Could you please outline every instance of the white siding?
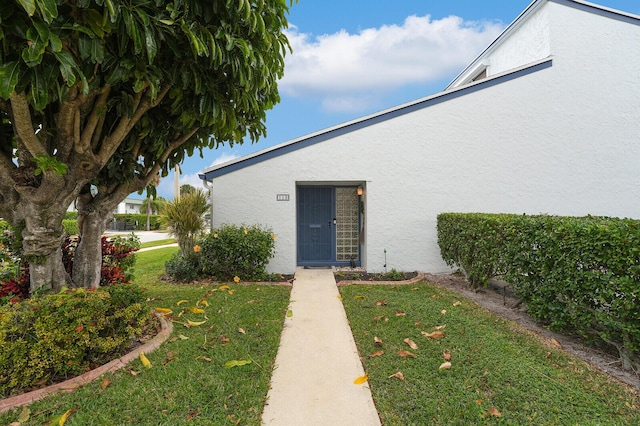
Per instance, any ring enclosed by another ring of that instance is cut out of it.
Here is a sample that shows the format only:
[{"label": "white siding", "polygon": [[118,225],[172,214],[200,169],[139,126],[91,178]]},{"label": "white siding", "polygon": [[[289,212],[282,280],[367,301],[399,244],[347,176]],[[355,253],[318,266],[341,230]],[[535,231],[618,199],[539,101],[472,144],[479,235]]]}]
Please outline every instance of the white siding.
[{"label": "white siding", "polygon": [[[370,272],[383,271],[385,248],[387,252],[387,269],[439,272],[448,270],[440,258],[436,232],[436,215],[445,211],[525,213],[529,214],[600,215],[640,218],[640,50],[640,27],[549,2],[544,10],[551,41],[552,67],[407,114],[274,158],[217,178],[213,182],[214,226],[224,223],[259,223],[271,226],[277,235],[277,255],[268,268],[274,272],[292,273],[296,265],[296,182],[365,182],[366,250],[362,262]],[[277,193],[290,193],[290,202],[276,202]]]}]

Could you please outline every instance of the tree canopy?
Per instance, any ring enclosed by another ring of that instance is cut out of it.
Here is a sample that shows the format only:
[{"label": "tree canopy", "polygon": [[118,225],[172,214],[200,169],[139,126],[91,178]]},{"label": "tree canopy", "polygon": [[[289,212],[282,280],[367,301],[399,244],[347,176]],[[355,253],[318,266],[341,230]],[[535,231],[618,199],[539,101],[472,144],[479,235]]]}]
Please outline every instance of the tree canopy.
[{"label": "tree canopy", "polygon": [[[265,112],[279,101],[277,81],[283,75],[284,57],[290,46],[283,32],[287,25],[288,2],[281,0],[6,0],[0,4],[0,215],[22,229],[24,254],[40,266],[59,248],[62,214],[90,182],[98,187],[98,196],[88,200],[87,212],[108,208],[132,192],[147,188],[156,191],[150,183],[159,174],[165,176],[172,167],[197,150],[242,142],[246,137],[253,142],[265,134]],[[47,264],[45,275],[34,278],[58,283],[62,278]]]}]

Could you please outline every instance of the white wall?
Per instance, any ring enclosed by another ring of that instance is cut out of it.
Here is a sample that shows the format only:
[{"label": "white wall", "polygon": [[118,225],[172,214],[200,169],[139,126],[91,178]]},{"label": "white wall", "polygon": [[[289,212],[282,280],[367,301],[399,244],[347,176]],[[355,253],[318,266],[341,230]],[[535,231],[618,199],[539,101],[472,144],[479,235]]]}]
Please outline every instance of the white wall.
[{"label": "white wall", "polygon": [[[325,141],[217,178],[213,182],[214,226],[224,223],[259,223],[271,226],[277,235],[277,255],[268,268],[274,272],[292,273],[296,265],[296,208],[295,189],[297,181],[366,182],[366,252],[362,262],[369,272],[381,272],[386,248],[388,269],[440,272],[448,270],[440,258],[436,232],[436,215],[445,211],[525,213],[529,214],[600,215],[640,218],[640,50],[640,27],[626,24],[550,3],[549,29],[552,39],[553,66],[549,68]],[[276,193],[290,193],[290,202],[276,202]]]}]

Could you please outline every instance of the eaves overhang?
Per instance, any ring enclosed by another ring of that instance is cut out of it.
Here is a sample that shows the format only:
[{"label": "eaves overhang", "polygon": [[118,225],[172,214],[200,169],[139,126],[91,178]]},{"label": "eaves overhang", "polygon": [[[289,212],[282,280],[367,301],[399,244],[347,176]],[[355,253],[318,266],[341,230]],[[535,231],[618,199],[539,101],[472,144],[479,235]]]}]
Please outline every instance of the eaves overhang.
[{"label": "eaves overhang", "polygon": [[389,120],[482,90],[546,69],[552,67],[552,58],[550,57],[516,69],[512,70],[454,89],[442,92],[374,114],[310,134],[258,152],[224,163],[210,167],[199,174],[200,179],[210,181],[216,178],[250,166],[315,144]]}]

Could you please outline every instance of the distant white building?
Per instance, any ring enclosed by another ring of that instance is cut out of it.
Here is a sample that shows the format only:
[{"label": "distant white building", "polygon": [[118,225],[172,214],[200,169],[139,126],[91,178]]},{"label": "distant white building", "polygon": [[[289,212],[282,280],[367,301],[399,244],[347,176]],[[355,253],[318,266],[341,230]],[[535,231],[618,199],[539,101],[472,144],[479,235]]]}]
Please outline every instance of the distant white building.
[{"label": "distant white building", "polygon": [[442,272],[450,270],[442,260],[437,242],[436,216],[443,211],[576,215],[599,215],[640,218],[640,17],[577,0],[536,0],[441,93],[306,136],[205,170],[199,175],[212,187],[213,224],[262,224],[272,228],[277,236],[276,255],[268,267],[271,272],[292,273],[297,266],[347,265],[354,262],[375,273],[386,270]]},{"label": "distant white building", "polygon": [[[145,199],[126,198],[126,199],[119,203],[117,207],[114,211],[114,214],[140,214],[142,210],[142,212],[146,212],[146,208],[141,210],[142,206],[146,203]],[[68,207],[67,211],[77,211],[75,203]]]}]

